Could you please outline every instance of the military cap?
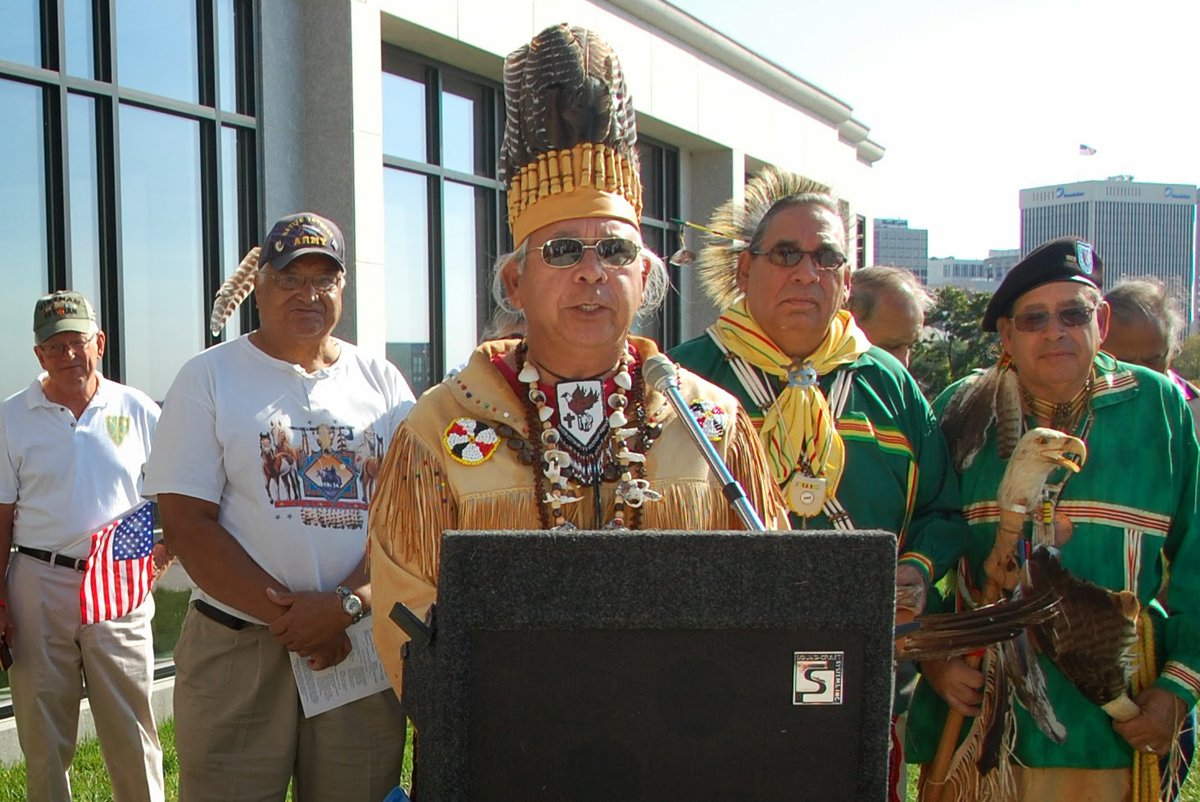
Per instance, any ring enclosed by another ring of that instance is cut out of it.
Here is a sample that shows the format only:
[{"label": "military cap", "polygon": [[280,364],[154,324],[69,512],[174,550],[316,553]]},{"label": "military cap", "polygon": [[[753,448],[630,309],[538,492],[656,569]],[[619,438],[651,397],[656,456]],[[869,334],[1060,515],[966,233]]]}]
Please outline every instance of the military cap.
[{"label": "military cap", "polygon": [[1099,288],[1099,282],[1095,274],[1103,269],[1103,262],[1090,243],[1075,237],[1063,237],[1044,243],[1011,268],[990,300],[982,320],[982,330],[990,332],[996,332],[998,317],[1008,316],[1019,297],[1038,286],[1059,281],[1071,281],[1083,283]]}]

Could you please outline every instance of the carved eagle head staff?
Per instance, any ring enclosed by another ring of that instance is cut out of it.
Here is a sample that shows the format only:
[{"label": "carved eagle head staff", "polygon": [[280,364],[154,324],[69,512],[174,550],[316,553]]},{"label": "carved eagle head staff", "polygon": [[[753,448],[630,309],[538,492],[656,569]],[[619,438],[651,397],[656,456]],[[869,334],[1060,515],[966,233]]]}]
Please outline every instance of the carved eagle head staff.
[{"label": "carved eagle head staff", "polygon": [[1017,444],[1005,470],[998,492],[998,502],[1002,511],[1022,509],[1026,512],[1033,511],[1041,498],[1043,489],[1050,473],[1057,467],[1062,467],[1074,473],[1079,472],[1087,457],[1087,447],[1081,439],[1053,429],[1038,427],[1028,430]]}]

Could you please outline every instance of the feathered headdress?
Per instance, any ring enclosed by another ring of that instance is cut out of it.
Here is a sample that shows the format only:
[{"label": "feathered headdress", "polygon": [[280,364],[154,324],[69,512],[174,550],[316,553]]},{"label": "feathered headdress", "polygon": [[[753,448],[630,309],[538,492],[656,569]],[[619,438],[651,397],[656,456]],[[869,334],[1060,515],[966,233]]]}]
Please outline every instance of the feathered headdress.
[{"label": "feathered headdress", "polygon": [[509,182],[508,205],[509,223],[516,245],[524,241],[531,232],[557,221],[584,217],[611,217],[639,226],[643,198],[636,147],[636,116],[617,56],[610,46],[591,30],[560,24],[543,30],[529,43],[506,57],[504,68],[505,102],[507,119],[501,153],[500,178]]},{"label": "feathered headdress", "polygon": [[749,247],[767,214],[779,201],[798,195],[824,196],[836,203],[846,227],[846,242],[853,243],[848,205],[835,198],[830,187],[808,178],[768,165],[745,186],[744,201],[731,200],[716,208],[708,227],[711,231],[698,258],[698,271],[703,288],[718,309],[726,309],[741,298],[742,293],[737,286],[737,264],[740,254]]}]

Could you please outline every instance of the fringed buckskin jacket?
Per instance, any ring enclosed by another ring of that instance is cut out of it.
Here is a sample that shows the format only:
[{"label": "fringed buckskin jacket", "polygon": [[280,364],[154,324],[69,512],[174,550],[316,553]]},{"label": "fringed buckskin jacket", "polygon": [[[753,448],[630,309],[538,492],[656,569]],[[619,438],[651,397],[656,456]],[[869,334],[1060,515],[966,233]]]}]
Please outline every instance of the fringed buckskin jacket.
[{"label": "fringed buckskin jacket", "polygon": [[[501,340],[480,345],[462,371],[425,393],[394,435],[370,510],[370,566],[373,606],[382,612],[400,600],[422,618],[436,597],[441,535],[446,530],[534,530],[542,527],[536,481],[543,467],[520,462],[520,445],[530,437],[527,407],[491,359],[516,348],[518,340]],[[742,529],[742,524],[666,397],[646,385],[642,390],[647,421],[662,427],[645,456],[645,478],[662,499],[645,502],[640,509],[640,528],[696,531]],[[753,424],[732,395],[686,371],[679,370],[681,393],[696,414],[707,418],[710,440],[769,528],[787,529],[786,507],[770,475]],[[402,689],[401,647],[408,637],[385,615],[374,616],[374,637],[382,662],[397,693]],[[580,501],[563,506],[567,519],[581,529],[593,529],[594,488],[572,486]],[[604,522],[613,519],[615,483],[603,482],[600,491]],[[640,363],[659,352],[653,341],[630,337]],[[461,451],[464,430],[481,446]]]}]

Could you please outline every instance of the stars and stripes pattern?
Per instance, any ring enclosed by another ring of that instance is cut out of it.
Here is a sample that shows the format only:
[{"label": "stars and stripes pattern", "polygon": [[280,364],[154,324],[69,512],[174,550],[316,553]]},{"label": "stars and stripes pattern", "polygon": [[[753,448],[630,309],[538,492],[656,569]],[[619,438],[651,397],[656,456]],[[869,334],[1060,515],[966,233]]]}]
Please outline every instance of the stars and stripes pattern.
[{"label": "stars and stripes pattern", "polygon": [[141,605],[150,593],[153,576],[152,550],[154,543],[153,538],[154,502],[144,501],[94,532],[91,537],[92,544],[80,592],[81,623],[85,625],[116,619],[126,615]]}]

